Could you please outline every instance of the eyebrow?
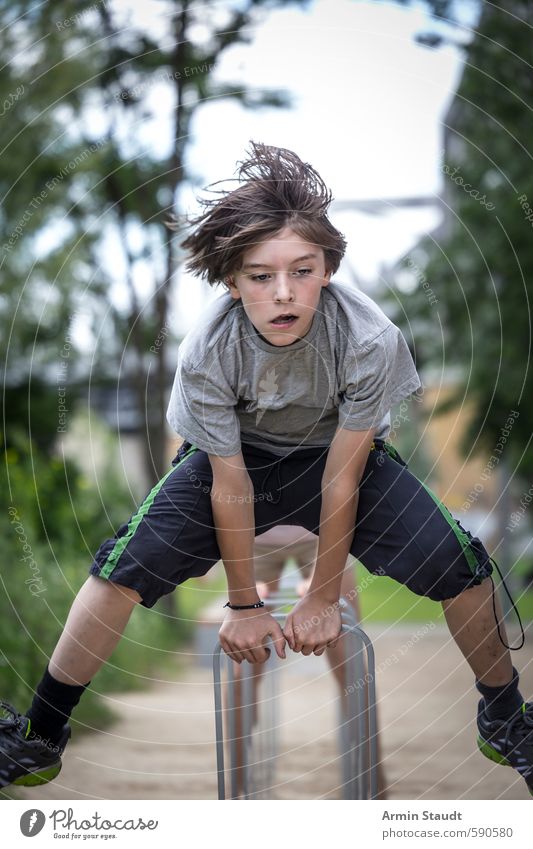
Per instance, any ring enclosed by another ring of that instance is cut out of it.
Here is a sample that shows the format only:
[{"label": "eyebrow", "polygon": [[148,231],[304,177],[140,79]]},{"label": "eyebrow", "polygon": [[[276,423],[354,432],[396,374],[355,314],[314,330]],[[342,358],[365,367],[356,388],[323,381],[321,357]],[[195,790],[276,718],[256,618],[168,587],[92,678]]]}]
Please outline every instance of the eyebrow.
[{"label": "eyebrow", "polygon": [[[248,263],[243,265],[241,270],[256,268],[273,268],[267,264],[263,263]],[[309,259],[316,259],[317,255],[313,253],[309,253],[291,261],[290,265]]]}]

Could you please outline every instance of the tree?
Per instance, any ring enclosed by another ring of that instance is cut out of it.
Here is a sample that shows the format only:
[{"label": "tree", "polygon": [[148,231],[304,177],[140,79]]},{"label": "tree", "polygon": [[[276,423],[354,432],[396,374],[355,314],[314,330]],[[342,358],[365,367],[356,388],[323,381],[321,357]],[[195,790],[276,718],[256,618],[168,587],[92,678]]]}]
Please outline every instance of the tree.
[{"label": "tree", "polygon": [[[194,3],[185,0],[168,4],[171,15],[169,44],[158,44],[145,33],[122,32],[114,25],[109,5],[98,7],[105,42],[101,52],[102,69],[98,79],[102,103],[108,115],[106,174],[99,187],[102,200],[115,219],[123,250],[130,301],[126,321],[129,338],[122,341],[133,349],[139,409],[146,408],[146,396],[152,400],[147,410],[148,438],[145,443],[145,466],[154,483],[164,472],[165,419],[168,373],[166,361],[169,295],[179,260],[174,239],[165,227],[170,212],[179,205],[180,187],[191,178],[185,171],[185,150],[191,139],[190,130],[194,113],[210,100],[224,98],[238,101],[248,108],[287,106],[289,102],[288,93],[277,91],[251,91],[239,81],[234,85],[215,83],[211,76],[220,55],[234,44],[251,40],[250,23],[259,23],[256,13],[286,4],[251,0],[234,6],[228,4],[216,15],[208,2]],[[172,89],[174,100],[173,125],[167,159],[158,160],[139,148],[126,150],[121,140],[125,124],[133,128],[146,108],[148,88],[155,81],[165,80]],[[135,265],[150,255],[150,242],[156,244],[164,261],[153,281],[152,295],[141,302],[134,285]],[[129,229],[135,229],[142,234],[136,250],[129,246]],[[193,35],[200,25],[209,27],[209,35],[199,40]]]},{"label": "tree", "polygon": [[[403,263],[403,269],[414,277],[412,293],[393,292],[393,297],[401,306],[396,319],[401,324],[403,313],[416,325],[417,353],[423,362],[457,367],[461,376],[452,399],[436,411],[460,404],[466,395],[474,401],[475,413],[463,440],[462,452],[492,452],[514,410],[512,433],[505,446],[507,462],[521,478],[530,481],[533,468],[533,452],[531,423],[533,390],[531,366],[531,304],[533,268],[533,175],[529,145],[530,116],[533,105],[533,82],[528,61],[533,10],[528,2],[512,2],[504,8],[485,3],[472,43],[466,47],[465,70],[445,123],[445,140],[442,167],[445,185],[444,196],[449,208],[442,229],[423,240]],[[424,281],[429,285],[438,302],[431,303]]]},{"label": "tree", "polygon": [[[166,361],[169,295],[179,261],[175,238],[164,225],[172,210],[179,215],[180,187],[196,178],[186,172],[185,158],[193,115],[216,98],[236,100],[248,108],[288,106],[290,100],[286,91],[252,91],[240,81],[231,86],[214,82],[213,71],[221,54],[235,44],[251,40],[253,27],[273,8],[287,5],[286,0],[248,0],[227,4],[217,11],[206,2],[166,0],[168,31],[159,39],[144,31],[116,25],[114,3],[87,4],[63,0],[53,4],[16,3],[0,7],[9,31],[13,56],[21,42],[37,45],[29,51],[32,64],[24,68],[13,59],[2,91],[15,91],[16,78],[24,77],[24,95],[16,105],[16,122],[6,131],[8,156],[3,172],[4,194],[13,202],[5,210],[5,235],[16,228],[26,197],[45,191],[45,195],[22,228],[27,257],[21,262],[22,236],[16,238],[8,256],[10,301],[3,316],[17,315],[7,369],[7,381],[17,384],[17,374],[31,339],[36,342],[31,369],[39,358],[58,360],[50,338],[68,333],[69,317],[81,310],[91,317],[97,345],[95,367],[97,375],[114,377],[124,370],[135,391],[141,421],[145,420],[144,463],[148,481],[154,483],[165,471],[165,413],[169,371]],[[158,105],[150,96],[156,87],[170,89],[174,101],[172,127],[168,128],[168,154],[158,157],[144,145],[138,128],[158,115]],[[110,294],[117,281],[114,269],[106,268],[101,260],[108,240],[121,250],[128,303],[119,305]],[[34,257],[32,242],[52,220],[68,222],[67,238],[57,238],[57,247],[29,266]],[[53,290],[56,308],[35,314],[35,292]],[[14,309],[22,288],[24,311]],[[291,0],[304,7],[310,0]],[[144,273],[143,288],[137,282]]]}]

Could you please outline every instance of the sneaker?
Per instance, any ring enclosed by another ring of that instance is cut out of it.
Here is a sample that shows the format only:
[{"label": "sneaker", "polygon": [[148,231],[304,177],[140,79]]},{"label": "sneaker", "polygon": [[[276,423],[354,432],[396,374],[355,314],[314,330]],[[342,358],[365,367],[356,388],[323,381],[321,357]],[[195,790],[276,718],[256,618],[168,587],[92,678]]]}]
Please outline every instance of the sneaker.
[{"label": "sneaker", "polygon": [[37,737],[29,739],[31,731],[29,718],[16,712],[13,707],[4,701],[0,701],[0,788],[11,784],[29,786],[45,784],[54,779],[59,773],[62,767],[61,756],[71,734],[71,729],[68,724],[64,726],[62,737],[56,745]]},{"label": "sneaker", "polygon": [[489,721],[485,713],[485,700],[481,699],[478,706],[478,725],[479,735],[477,741],[479,749],[487,758],[501,765],[511,766],[518,771],[525,780],[531,795],[533,796],[533,703],[523,703],[520,709],[513,714],[509,719]]}]

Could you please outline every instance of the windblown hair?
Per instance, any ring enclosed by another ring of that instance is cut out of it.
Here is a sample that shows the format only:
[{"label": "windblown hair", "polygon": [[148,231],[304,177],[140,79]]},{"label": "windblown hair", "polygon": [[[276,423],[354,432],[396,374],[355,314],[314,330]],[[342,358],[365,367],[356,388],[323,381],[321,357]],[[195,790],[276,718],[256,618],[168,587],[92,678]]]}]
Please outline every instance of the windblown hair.
[{"label": "windblown hair", "polygon": [[[180,244],[188,253],[186,270],[207,280],[210,285],[216,285],[241,267],[244,252],[259,243],[273,237],[288,225],[304,240],[317,245],[324,250],[326,270],[335,274],[347,246],[344,237],[328,220],[327,211],[332,199],[331,193],[318,173],[290,150],[251,141],[251,157],[238,164],[238,187],[231,191],[220,190],[212,192],[218,197],[199,200],[204,210],[197,218],[188,218],[188,224],[197,229]],[[168,226],[175,230],[182,229],[175,218]],[[215,186],[224,181],[219,181],[207,187]]]}]

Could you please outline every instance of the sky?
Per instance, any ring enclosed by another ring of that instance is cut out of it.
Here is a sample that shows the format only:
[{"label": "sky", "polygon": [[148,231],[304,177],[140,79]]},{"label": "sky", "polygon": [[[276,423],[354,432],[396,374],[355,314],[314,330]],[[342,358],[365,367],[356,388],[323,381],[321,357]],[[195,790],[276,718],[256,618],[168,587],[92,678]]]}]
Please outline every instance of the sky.
[{"label": "sky", "polygon": [[[355,0],[314,0],[307,11],[291,6],[272,12],[258,25],[250,28],[251,44],[234,46],[223,53],[214,73],[214,80],[243,83],[250,87],[282,89],[292,96],[292,109],[246,110],[225,98],[200,107],[193,123],[187,163],[205,184],[233,176],[238,161],[243,159],[251,139],[292,149],[317,169],[338,201],[438,195],[443,177],[439,167],[444,117],[461,77],[462,53],[451,44],[432,50],[413,41],[416,33],[437,29],[421,5],[406,8],[385,2],[359,2]],[[375,217],[355,211],[336,211],[333,204],[330,218],[349,240],[346,258],[335,279],[359,285],[374,297],[379,293],[381,267],[392,264],[439,222],[441,213],[434,207],[412,210],[391,207],[390,211]],[[181,273],[171,318],[176,332],[185,332],[193,326],[208,300],[220,293]],[[148,30],[165,32],[164,5],[153,0],[116,0],[120,16]],[[138,132],[163,155],[169,136],[164,130],[172,105],[169,91],[162,85],[157,93],[158,117],[156,125],[148,121]],[[469,26],[475,23],[476,3],[460,0],[458,11],[464,24],[463,37],[468,37]],[[193,189],[182,195],[188,213],[198,210]],[[222,21],[226,2],[209,7]],[[458,31],[440,27],[457,39]],[[144,272],[139,268],[139,286]]]}]

